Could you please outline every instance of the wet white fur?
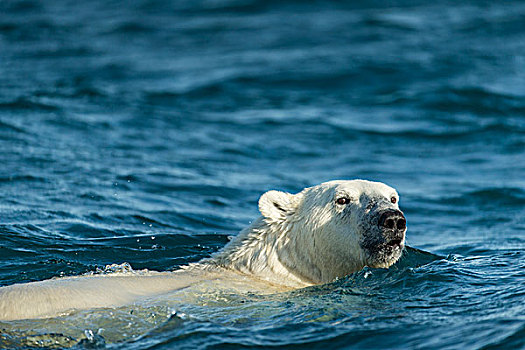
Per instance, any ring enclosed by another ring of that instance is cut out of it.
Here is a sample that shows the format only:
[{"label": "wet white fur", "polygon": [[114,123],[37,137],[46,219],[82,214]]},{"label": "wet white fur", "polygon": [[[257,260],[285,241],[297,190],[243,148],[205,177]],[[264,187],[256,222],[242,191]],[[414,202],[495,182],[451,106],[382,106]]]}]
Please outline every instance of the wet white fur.
[{"label": "wet white fur", "polygon": [[[17,284],[0,288],[0,320],[10,320],[56,316],[74,309],[87,309],[125,305],[143,298],[185,288],[193,288],[203,281],[215,280],[219,284],[230,284],[242,289],[255,291],[259,293],[270,292],[329,282],[372,264],[358,242],[365,231],[375,229],[364,220],[367,214],[366,203],[371,200],[387,203],[392,196],[398,196],[394,189],[382,183],[359,180],[346,181],[333,181],[307,188],[295,195],[277,191],[270,191],[262,195],[259,201],[259,209],[262,215],[220,251],[209,258],[176,271],[162,273],[154,272],[68,277],[24,284]],[[336,204],[337,197],[346,197],[352,201],[343,206]],[[397,205],[387,204],[397,209]],[[261,285],[262,281],[266,284],[267,288]]]},{"label": "wet white fur", "polygon": [[[385,267],[376,265],[369,261],[359,242],[364,232],[374,230],[377,225],[366,221],[364,217],[368,214],[367,202],[371,200],[378,201],[383,207],[398,209],[398,204],[390,204],[390,198],[399,196],[394,189],[382,183],[359,180],[350,181],[333,181],[307,188],[295,195],[277,191],[269,191],[262,195],[259,201],[259,209],[262,216],[240,233],[236,239],[228,244],[224,249],[213,256],[212,261],[231,269],[254,275],[273,283],[295,287],[331,282],[336,278],[361,270],[364,266]],[[341,197],[349,198],[351,202],[344,206],[336,204],[336,199]]]}]

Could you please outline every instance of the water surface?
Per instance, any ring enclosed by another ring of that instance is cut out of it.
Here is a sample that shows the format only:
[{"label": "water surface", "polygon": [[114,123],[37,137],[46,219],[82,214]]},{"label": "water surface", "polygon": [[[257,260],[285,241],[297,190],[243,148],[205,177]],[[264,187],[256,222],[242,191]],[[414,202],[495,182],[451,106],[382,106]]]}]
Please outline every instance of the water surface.
[{"label": "water surface", "polygon": [[330,1],[320,2],[237,0],[226,1],[12,1],[0,3],[0,279],[0,286],[97,271],[111,264],[129,263],[133,269],[169,270],[209,256],[257,216],[257,199],[265,190],[276,189],[294,192],[327,180],[361,178],[385,182],[398,190],[408,222],[407,244],[432,253],[432,260],[413,252],[400,265],[388,270],[367,269],[331,284],[273,297],[216,295],[217,303],[144,308],[130,317],[129,309],[105,310],[32,324],[30,332],[12,333],[13,324],[1,325],[0,346],[93,346],[129,349],[160,348],[262,347],[319,348],[517,349],[525,347],[525,69],[525,3],[472,1]]}]

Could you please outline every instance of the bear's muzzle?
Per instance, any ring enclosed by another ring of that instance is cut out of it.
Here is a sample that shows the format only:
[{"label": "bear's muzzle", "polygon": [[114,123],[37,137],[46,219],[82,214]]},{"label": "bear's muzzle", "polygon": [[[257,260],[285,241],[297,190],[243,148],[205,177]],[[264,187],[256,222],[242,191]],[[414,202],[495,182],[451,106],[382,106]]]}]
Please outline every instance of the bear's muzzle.
[{"label": "bear's muzzle", "polygon": [[390,209],[383,211],[380,216],[378,221],[378,225],[382,231],[387,245],[392,246],[398,246],[403,245],[406,228],[406,220],[403,214],[400,210],[394,209]]}]

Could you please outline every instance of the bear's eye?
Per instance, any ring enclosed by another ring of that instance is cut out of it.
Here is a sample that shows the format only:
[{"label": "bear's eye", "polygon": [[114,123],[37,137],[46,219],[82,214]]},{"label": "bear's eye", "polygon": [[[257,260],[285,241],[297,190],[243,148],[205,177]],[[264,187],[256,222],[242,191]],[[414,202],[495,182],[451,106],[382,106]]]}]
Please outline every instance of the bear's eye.
[{"label": "bear's eye", "polygon": [[393,196],[392,198],[391,196],[391,201],[394,205],[397,201],[397,198]]},{"label": "bear's eye", "polygon": [[347,197],[341,197],[336,200],[336,203],[340,205],[344,205],[350,203],[350,199]]}]

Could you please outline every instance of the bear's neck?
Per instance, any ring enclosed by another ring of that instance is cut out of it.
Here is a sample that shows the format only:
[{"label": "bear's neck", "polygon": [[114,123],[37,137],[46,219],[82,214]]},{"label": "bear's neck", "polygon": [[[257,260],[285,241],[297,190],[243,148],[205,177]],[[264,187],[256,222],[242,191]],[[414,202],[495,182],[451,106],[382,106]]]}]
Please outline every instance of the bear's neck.
[{"label": "bear's neck", "polygon": [[272,283],[296,288],[303,287],[324,282],[322,273],[316,265],[311,256],[311,252],[304,249],[307,245],[300,241],[300,235],[293,236],[291,227],[276,226],[268,223],[261,217],[245,229],[219,252],[214,255],[208,262],[254,276]]}]

